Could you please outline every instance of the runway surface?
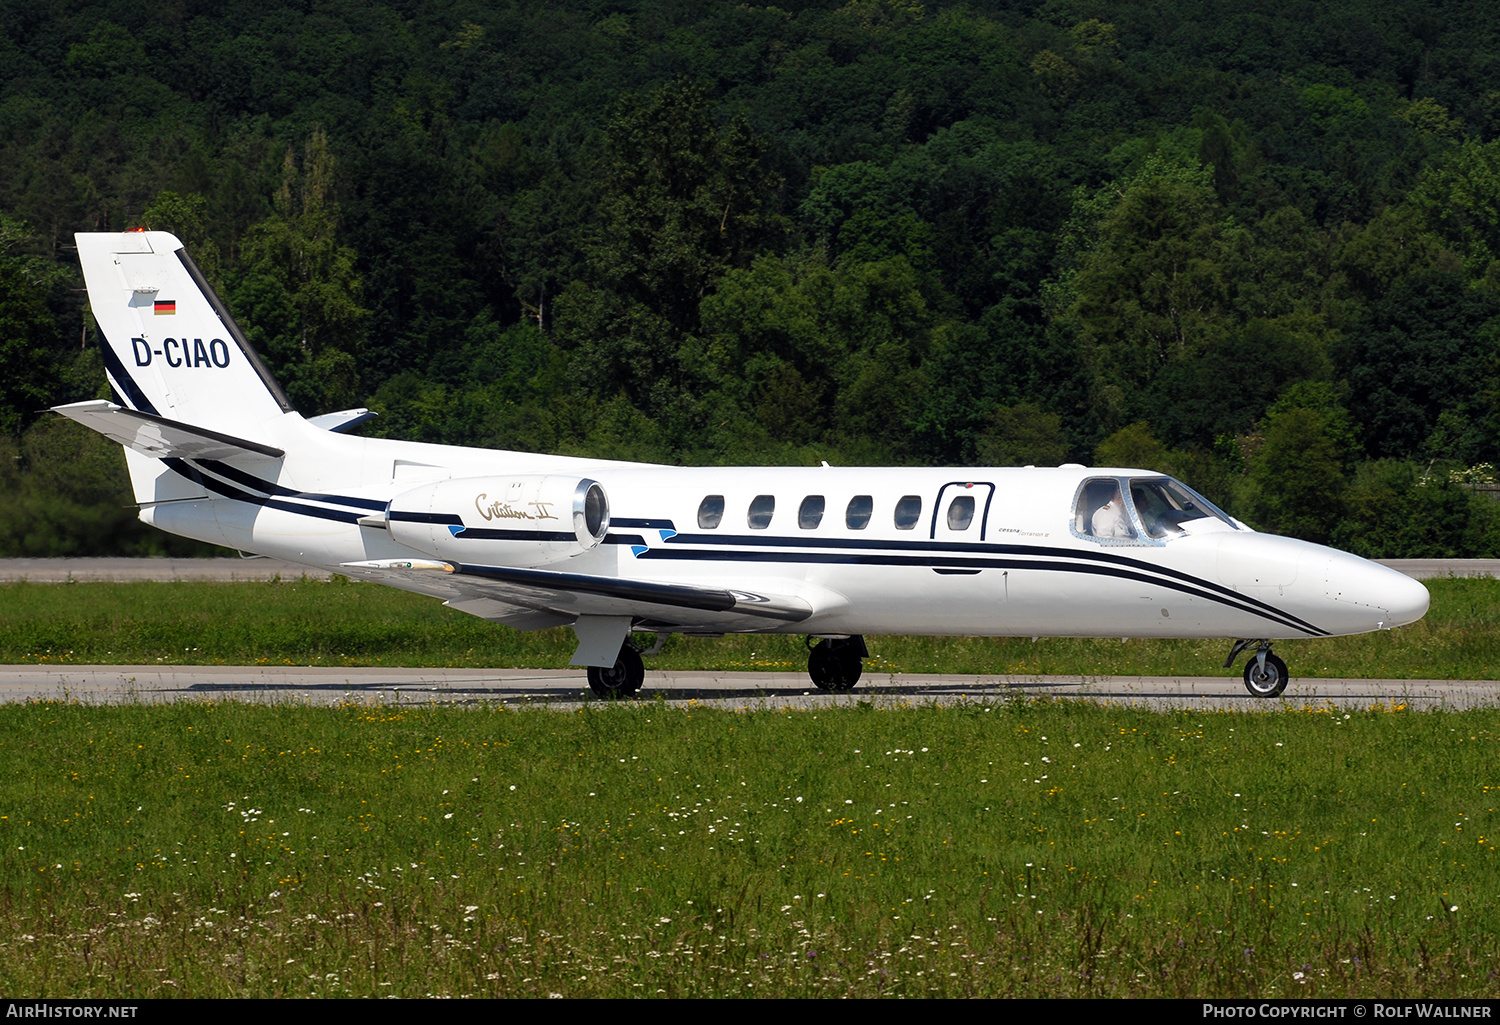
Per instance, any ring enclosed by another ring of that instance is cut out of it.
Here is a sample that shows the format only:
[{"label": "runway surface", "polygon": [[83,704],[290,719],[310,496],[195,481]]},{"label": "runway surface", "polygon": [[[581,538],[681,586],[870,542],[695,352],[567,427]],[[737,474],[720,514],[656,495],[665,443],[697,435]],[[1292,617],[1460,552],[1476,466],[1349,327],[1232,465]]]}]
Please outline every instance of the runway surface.
[{"label": "runway surface", "polygon": [[212,582],[267,581],[279,577],[284,580],[297,580],[304,576],[327,581],[331,574],[294,563],[263,558],[211,558],[207,559],[177,558],[0,558],[0,583],[30,582],[35,583],[177,581]]},{"label": "runway surface", "polygon": [[[870,674],[849,694],[829,695],[814,691],[803,674],[648,670],[644,688],[634,701],[744,709],[821,707],[869,702],[881,707],[1043,698],[1072,699],[1156,709],[1200,709],[1258,712],[1334,707],[1347,710],[1402,706],[1415,710],[1500,706],[1500,681],[1294,680],[1280,700],[1249,697],[1238,674],[1219,677],[1046,677]],[[404,705],[481,704],[572,709],[584,704],[605,704],[588,692],[583,673],[577,670],[523,670],[195,666],[0,666],[0,702],[61,701],[97,704],[220,701],[329,705],[345,703]]]}]

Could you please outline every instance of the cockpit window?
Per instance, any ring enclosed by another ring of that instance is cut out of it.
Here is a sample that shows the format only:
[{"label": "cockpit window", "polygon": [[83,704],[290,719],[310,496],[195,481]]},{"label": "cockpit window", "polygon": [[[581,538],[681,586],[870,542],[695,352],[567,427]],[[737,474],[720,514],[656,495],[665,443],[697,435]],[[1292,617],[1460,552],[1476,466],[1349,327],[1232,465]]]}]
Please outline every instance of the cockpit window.
[{"label": "cockpit window", "polygon": [[957,531],[963,531],[969,527],[974,517],[975,503],[973,496],[963,495],[954,498],[949,506],[946,517],[948,530]]},{"label": "cockpit window", "polygon": [[1169,478],[1137,478],[1130,481],[1131,497],[1146,533],[1152,538],[1163,539],[1183,532],[1181,524],[1214,517],[1232,528],[1238,529],[1225,513],[1181,483]]},{"label": "cockpit window", "polygon": [[720,525],[725,507],[724,495],[711,495],[704,498],[700,504],[697,517],[698,526],[702,529],[715,529]]},{"label": "cockpit window", "polygon": [[920,496],[908,495],[902,497],[897,503],[894,513],[894,524],[897,529],[904,530],[913,529],[921,516],[922,500]]},{"label": "cockpit window", "polygon": [[1103,539],[1132,539],[1137,536],[1124,502],[1119,482],[1111,478],[1091,480],[1086,482],[1080,493],[1075,512],[1075,531],[1082,535]]}]

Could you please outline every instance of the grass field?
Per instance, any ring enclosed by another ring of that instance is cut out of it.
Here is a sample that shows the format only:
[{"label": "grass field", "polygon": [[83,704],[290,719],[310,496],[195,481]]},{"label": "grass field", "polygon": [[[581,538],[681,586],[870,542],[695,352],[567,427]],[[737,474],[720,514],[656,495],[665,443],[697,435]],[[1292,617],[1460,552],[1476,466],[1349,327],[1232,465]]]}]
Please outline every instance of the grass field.
[{"label": "grass field", "polygon": [[30,996],[288,995],[663,996],[1493,996],[1500,939],[1498,712],[1168,713],[1049,703],[737,713],[647,704],[575,712],[205,705],[89,707],[56,703],[0,707],[0,989]]},{"label": "grass field", "polygon": [[[0,585],[0,663],[381,665],[561,668],[567,664],[575,641],[567,628],[521,634],[448,609],[433,599],[335,578],[334,582]],[[1401,630],[1346,638],[1278,642],[1277,650],[1298,677],[1495,679],[1500,675],[1500,641],[1492,625],[1500,620],[1500,581],[1488,579],[1430,580],[1433,608],[1422,622]],[[1217,675],[1229,647],[1225,641],[1187,641],[870,637],[871,672],[1129,675]],[[802,637],[744,636],[720,638],[675,638],[648,664],[658,668],[803,670],[807,657]]]},{"label": "grass field", "polygon": [[[576,711],[200,704],[95,707],[57,701],[0,707],[0,989],[30,996],[881,996],[1492,996],[1500,966],[1500,857],[1495,850],[1500,710],[1418,713],[1402,709],[1155,713],[1080,703],[1017,703],[736,712],[644,702]],[[18,585],[0,588],[0,661],[560,666],[572,649],[568,633],[516,634],[386,588],[306,581],[271,584]],[[1299,675],[1494,678],[1497,581],[1433,581],[1433,610],[1421,624],[1396,633],[1277,646]],[[1223,643],[876,639],[877,666],[907,671],[1129,674],[1217,672]],[[672,641],[658,666],[800,669],[801,638]]]}]

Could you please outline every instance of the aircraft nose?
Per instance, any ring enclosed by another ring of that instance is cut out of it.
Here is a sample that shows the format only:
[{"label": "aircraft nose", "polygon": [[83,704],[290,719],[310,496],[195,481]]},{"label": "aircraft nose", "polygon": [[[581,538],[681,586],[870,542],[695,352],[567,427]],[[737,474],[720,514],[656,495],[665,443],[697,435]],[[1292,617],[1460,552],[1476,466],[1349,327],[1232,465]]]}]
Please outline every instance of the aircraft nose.
[{"label": "aircraft nose", "polygon": [[1332,559],[1327,572],[1327,595],[1340,604],[1364,607],[1375,614],[1375,629],[1388,629],[1416,622],[1427,613],[1431,596],[1424,585],[1400,572],[1355,556],[1340,553]]},{"label": "aircraft nose", "polygon": [[1404,626],[1418,621],[1424,617],[1430,606],[1430,593],[1420,581],[1387,567],[1380,567],[1396,577],[1387,586],[1387,596],[1381,604],[1390,611],[1392,618],[1391,626]]}]

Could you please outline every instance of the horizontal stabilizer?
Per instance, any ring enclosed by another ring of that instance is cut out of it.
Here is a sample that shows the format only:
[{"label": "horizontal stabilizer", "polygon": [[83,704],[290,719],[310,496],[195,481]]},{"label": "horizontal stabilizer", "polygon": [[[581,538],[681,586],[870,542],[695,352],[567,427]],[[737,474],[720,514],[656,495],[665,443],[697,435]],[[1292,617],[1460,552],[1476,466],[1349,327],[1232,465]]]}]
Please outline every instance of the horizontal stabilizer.
[{"label": "horizontal stabilizer", "polygon": [[307,418],[308,423],[320,429],[336,433],[346,432],[359,425],[377,417],[377,413],[365,407],[314,416]]},{"label": "horizontal stabilizer", "polygon": [[153,458],[221,459],[248,454],[280,458],[285,454],[283,450],[139,411],[127,409],[106,400],[93,400],[54,407],[53,411],[72,419],[120,444]]}]

